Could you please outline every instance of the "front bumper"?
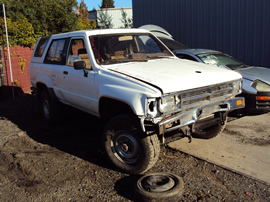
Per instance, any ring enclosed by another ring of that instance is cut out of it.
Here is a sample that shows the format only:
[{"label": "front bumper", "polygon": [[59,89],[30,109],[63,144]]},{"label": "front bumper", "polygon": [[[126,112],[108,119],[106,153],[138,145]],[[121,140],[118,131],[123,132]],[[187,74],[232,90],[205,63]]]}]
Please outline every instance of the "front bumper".
[{"label": "front bumper", "polygon": [[268,92],[258,92],[257,94],[253,94],[243,93],[239,96],[243,96],[245,99],[245,110],[250,113],[256,113],[265,112],[269,112],[270,110],[270,93]]},{"label": "front bumper", "polygon": [[242,97],[236,97],[231,99],[220,101],[213,103],[194,108],[193,109],[178,113],[167,118],[158,123],[159,127],[159,133],[162,134],[178,129],[182,128],[182,127],[194,124],[203,117],[205,117],[208,115],[213,114],[217,112],[227,112],[246,107],[245,106],[245,99]]}]

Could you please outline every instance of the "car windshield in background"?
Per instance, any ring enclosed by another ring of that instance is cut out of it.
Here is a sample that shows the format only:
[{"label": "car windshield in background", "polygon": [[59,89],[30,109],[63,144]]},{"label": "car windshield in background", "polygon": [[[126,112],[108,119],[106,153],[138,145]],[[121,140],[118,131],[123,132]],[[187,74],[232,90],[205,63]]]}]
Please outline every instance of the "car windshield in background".
[{"label": "car windshield in background", "polygon": [[223,67],[225,66],[228,67],[233,70],[246,67],[247,66],[243,63],[239,61],[232,57],[225,54],[219,53],[210,53],[212,54],[207,53],[205,54],[200,54],[196,55],[205,63]]},{"label": "car windshield in background", "polygon": [[165,46],[164,46],[157,40],[148,34],[125,34],[127,35],[119,34],[115,34],[113,35],[108,35],[90,36],[90,41],[97,63],[106,65],[109,64],[121,63],[139,61],[147,61],[153,59],[161,58],[166,57],[172,57],[173,55],[169,52]]}]

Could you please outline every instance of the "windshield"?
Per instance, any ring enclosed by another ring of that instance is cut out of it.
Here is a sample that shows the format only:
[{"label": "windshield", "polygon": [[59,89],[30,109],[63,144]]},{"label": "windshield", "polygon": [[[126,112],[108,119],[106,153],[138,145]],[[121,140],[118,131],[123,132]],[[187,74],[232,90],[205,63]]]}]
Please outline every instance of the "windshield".
[{"label": "windshield", "polygon": [[218,66],[224,66],[228,67],[233,70],[246,67],[247,66],[243,63],[228,55],[220,53],[207,53],[205,54],[199,54],[197,55],[204,63],[209,64],[215,65]]},{"label": "windshield", "polygon": [[96,61],[100,64],[111,64],[128,62],[141,61],[147,62],[148,60],[160,58],[173,56],[159,41],[154,38],[149,34],[115,34],[111,35],[107,35],[91,36],[89,37]]}]

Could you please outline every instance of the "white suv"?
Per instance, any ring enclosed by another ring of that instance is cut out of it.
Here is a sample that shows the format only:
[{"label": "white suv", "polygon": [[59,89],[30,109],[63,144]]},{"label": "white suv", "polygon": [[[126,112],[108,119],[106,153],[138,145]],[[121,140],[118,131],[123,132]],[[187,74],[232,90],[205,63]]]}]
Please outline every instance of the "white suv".
[{"label": "white suv", "polygon": [[40,38],[34,50],[30,65],[30,73],[33,89],[38,95],[44,117],[48,122],[57,119],[59,103],[64,103],[101,118],[106,122],[102,136],[104,149],[110,161],[121,171],[134,174],[144,172],[153,166],[158,159],[160,148],[160,142],[165,143],[180,134],[208,139],[216,136],[224,129],[227,118],[227,113],[232,110],[244,107],[244,98],[234,96],[241,93],[242,81],[241,75],[233,71],[194,62],[177,58],[163,43],[149,32],[141,29],[110,29],[106,30],[94,30],[71,32]]}]

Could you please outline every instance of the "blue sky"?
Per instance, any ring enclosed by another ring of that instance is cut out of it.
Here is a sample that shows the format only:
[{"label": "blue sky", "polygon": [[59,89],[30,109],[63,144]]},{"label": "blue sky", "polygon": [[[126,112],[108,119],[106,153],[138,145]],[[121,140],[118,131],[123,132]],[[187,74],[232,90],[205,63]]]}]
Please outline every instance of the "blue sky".
[{"label": "blue sky", "polygon": [[[99,9],[99,5],[100,7],[102,3],[102,0],[84,0],[84,2],[88,8],[89,11],[92,10],[94,9],[92,8]],[[132,7],[132,0],[114,0],[114,2],[115,8],[128,7]],[[77,1],[80,3],[80,0]]]}]

